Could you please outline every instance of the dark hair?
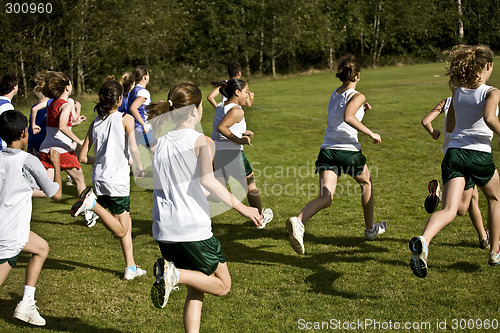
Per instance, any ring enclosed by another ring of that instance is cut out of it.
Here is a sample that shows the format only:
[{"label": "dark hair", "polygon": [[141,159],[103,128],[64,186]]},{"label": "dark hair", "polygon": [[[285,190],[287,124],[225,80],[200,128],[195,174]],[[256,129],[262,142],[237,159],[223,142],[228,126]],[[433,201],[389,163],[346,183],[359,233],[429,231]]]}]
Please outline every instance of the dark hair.
[{"label": "dark hair", "polygon": [[135,76],[133,73],[129,72],[124,72],[118,81],[123,87],[124,93],[126,95],[131,91],[133,86],[135,82]]},{"label": "dark hair", "polygon": [[236,90],[240,90],[241,91],[247,86],[246,82],[240,79],[232,79],[228,80],[219,82],[212,81],[211,84],[219,88],[220,93],[227,98],[232,98],[230,97],[234,96]]},{"label": "dark hair", "polygon": [[356,77],[361,70],[360,64],[356,58],[352,55],[348,54],[340,59],[337,69],[336,77],[340,79],[343,82],[356,82]]},{"label": "dark hair", "polygon": [[202,94],[200,90],[197,85],[192,82],[187,82],[185,83],[180,83],[173,86],[170,90],[168,96],[168,101],[160,103],[153,103],[147,107],[149,119],[151,119],[165,113],[191,105],[200,106],[202,102]]},{"label": "dark hair", "polygon": [[10,93],[15,87],[18,83],[19,81],[17,75],[11,73],[7,73],[0,78],[0,95],[6,95]]},{"label": "dark hair", "polygon": [[100,118],[105,118],[109,115],[110,111],[117,107],[118,100],[122,96],[123,92],[123,88],[119,82],[111,80],[112,81],[107,81],[103,84],[101,86],[99,90],[99,101],[96,105],[94,109],[97,113]]},{"label": "dark hair", "polygon": [[469,45],[457,45],[449,52],[450,64],[447,73],[450,77],[449,84],[450,89],[453,91],[460,86],[469,86],[475,84],[479,78],[479,76],[486,64],[490,62],[492,63],[494,59],[494,55],[491,49],[485,45],[477,45],[473,46]]},{"label": "dark hair", "polygon": [[148,74],[148,70],[146,66],[138,65],[140,66],[136,66],[133,71],[133,74],[135,78],[135,82],[138,83],[142,80],[144,76]]},{"label": "dark hair", "polygon": [[237,76],[242,70],[241,64],[238,62],[230,62],[228,65],[228,74],[230,78],[233,78]]},{"label": "dark hair", "polygon": [[28,121],[26,116],[19,111],[15,110],[9,110],[4,112],[0,116],[0,137],[8,144],[20,139],[21,135],[28,125]]},{"label": "dark hair", "polygon": [[42,94],[47,97],[54,99],[59,98],[64,92],[67,86],[71,84],[69,77],[65,74],[61,72],[48,71],[41,74],[40,76],[43,80],[42,87]]}]

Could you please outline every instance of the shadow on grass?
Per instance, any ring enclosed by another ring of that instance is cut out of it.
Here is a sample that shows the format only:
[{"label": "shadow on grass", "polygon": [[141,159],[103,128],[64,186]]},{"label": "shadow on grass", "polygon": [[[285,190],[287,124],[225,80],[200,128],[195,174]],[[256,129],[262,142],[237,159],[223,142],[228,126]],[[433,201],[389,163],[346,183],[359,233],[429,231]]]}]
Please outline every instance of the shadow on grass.
[{"label": "shadow on grass", "polygon": [[[82,268],[95,270],[101,272],[106,272],[114,274],[121,278],[123,273],[122,271],[118,271],[106,268],[94,266],[79,262],[59,259],[55,259],[48,257],[43,266],[43,270],[51,269],[65,271],[73,271],[78,267]],[[29,260],[31,256],[26,253],[22,253],[19,257],[18,262],[15,269],[21,269],[25,270]]]},{"label": "shadow on grass", "polygon": [[453,269],[459,271],[467,273],[471,273],[479,271],[482,267],[478,264],[467,262],[457,262],[446,266],[437,266],[435,267],[442,268]]},{"label": "shadow on grass", "polygon": [[[288,244],[288,234],[284,231],[273,229],[258,230],[249,228],[251,224],[214,224],[217,236],[223,245],[223,250],[229,262],[249,263],[255,265],[263,265],[282,264],[313,271],[313,273],[304,280],[311,286],[311,292],[330,295],[338,296],[350,299],[377,299],[365,294],[348,293],[335,287],[335,281],[344,274],[325,269],[324,266],[333,263],[362,263],[377,260],[376,254],[390,252],[387,248],[377,246],[381,243],[366,242],[362,237],[317,237],[311,234],[306,235],[306,242],[311,243],[331,245],[349,249],[333,252],[307,253],[302,256],[296,255],[290,247],[290,255],[276,252],[268,251],[269,246],[250,247],[240,242],[246,240],[265,238],[280,240]],[[388,263],[399,266],[407,264],[397,261]]]}]

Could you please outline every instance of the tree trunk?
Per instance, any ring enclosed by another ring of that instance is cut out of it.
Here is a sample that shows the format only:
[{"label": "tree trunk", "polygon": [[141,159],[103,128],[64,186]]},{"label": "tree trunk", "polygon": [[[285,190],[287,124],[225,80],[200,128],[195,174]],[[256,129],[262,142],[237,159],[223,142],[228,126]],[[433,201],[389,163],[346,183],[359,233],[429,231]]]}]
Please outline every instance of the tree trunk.
[{"label": "tree trunk", "polygon": [[375,36],[372,48],[372,55],[373,65],[377,64],[377,55],[379,47],[378,48],[380,33],[380,23],[381,19],[382,5],[383,1],[381,0],[380,0],[378,6],[377,12],[374,21],[374,28]]},{"label": "tree trunk", "polygon": [[276,15],[273,15],[272,20],[272,29],[271,48],[272,67],[272,71],[273,77],[276,77],[276,58],[275,39],[276,41],[275,34],[275,23]]},{"label": "tree trunk", "polygon": [[26,75],[24,65],[24,59],[22,49],[20,51],[20,61],[21,73],[23,82],[24,90],[24,98],[26,99],[28,98],[27,85]]},{"label": "tree trunk", "polygon": [[464,37],[464,26],[462,18],[463,17],[462,10],[462,4],[461,0],[457,0],[458,10],[459,22],[458,34],[459,40],[462,44]]}]

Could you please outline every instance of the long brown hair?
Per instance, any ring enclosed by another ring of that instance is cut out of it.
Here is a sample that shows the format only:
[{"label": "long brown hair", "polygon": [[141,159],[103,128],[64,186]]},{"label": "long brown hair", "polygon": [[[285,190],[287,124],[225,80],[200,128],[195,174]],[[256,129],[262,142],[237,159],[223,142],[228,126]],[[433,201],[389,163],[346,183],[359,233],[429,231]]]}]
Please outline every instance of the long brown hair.
[{"label": "long brown hair", "polygon": [[450,60],[450,64],[447,70],[447,74],[450,76],[449,85],[451,90],[454,91],[457,87],[474,85],[480,77],[480,75],[487,63],[492,63],[494,59],[493,51],[486,45],[458,45],[453,47],[451,51],[446,52],[449,56]]}]

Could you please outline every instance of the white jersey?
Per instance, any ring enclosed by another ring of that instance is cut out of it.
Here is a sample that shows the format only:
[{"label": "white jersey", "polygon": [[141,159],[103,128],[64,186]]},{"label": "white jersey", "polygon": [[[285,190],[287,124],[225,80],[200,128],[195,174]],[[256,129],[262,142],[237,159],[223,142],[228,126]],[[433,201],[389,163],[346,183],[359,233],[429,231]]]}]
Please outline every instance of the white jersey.
[{"label": "white jersey", "polygon": [[[212,138],[216,145],[216,150],[243,150],[243,146],[230,140],[218,131],[218,127],[229,110],[230,110],[234,107],[242,108],[238,104],[232,103],[225,105],[221,102],[217,106],[214,117],[212,131]],[[245,118],[243,117],[241,121],[232,125],[229,129],[236,137],[241,138],[247,130]]]},{"label": "white jersey", "polygon": [[114,112],[104,119],[96,117],[94,121],[94,125],[92,133],[92,137],[94,149],[95,161],[92,176],[94,187],[97,195],[107,195],[113,197],[120,197],[129,196],[130,192],[130,175],[128,145],[126,134],[122,123],[123,113],[119,112]]},{"label": "white jersey", "polygon": [[4,259],[14,257],[24,248],[29,238],[32,207],[32,197],[33,189],[41,189],[48,197],[52,197],[59,190],[59,185],[49,180],[46,170],[38,159],[34,156],[24,151],[18,149],[6,148],[0,152],[0,258]]},{"label": "white jersey", "polygon": [[[357,92],[355,89],[349,89],[338,95],[337,90],[332,93],[328,107],[328,124],[325,130],[325,134],[323,142],[321,146],[322,149],[334,149],[352,151],[359,151],[361,147],[358,141],[358,131],[344,121],[346,107],[348,102]],[[357,111],[355,115],[358,120],[362,121],[365,113],[363,105]]]},{"label": "white jersey", "polygon": [[445,155],[448,148],[450,139],[450,134],[451,133],[447,132],[446,126],[447,118],[448,111],[452,101],[452,97],[448,97],[446,100],[445,104],[443,107],[444,116],[443,129],[443,139],[442,150]]},{"label": "white jersey", "polygon": [[[475,89],[469,89],[460,87],[455,90],[453,97],[453,104],[455,116],[455,127],[450,136],[449,148],[459,148],[487,152],[491,153],[491,143],[493,136],[493,132],[486,124],[484,120],[485,100],[487,93],[493,87],[483,84]],[[497,117],[499,110],[497,105],[496,112]]]},{"label": "white jersey", "polygon": [[[2,96],[0,96],[0,114],[1,114],[6,111],[10,110],[14,110],[14,106],[12,105],[11,101],[8,97]],[[4,149],[7,147],[7,143],[1,139],[0,140],[0,150]]]},{"label": "white jersey", "polygon": [[153,159],[153,175],[154,183],[152,216],[153,220],[153,238],[158,241],[171,242],[186,242],[206,240],[213,237],[208,203],[201,182],[201,171],[195,151],[195,141],[203,134],[191,129],[172,130],[159,139],[157,149]]}]

